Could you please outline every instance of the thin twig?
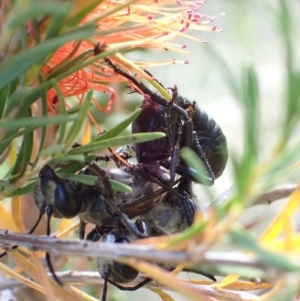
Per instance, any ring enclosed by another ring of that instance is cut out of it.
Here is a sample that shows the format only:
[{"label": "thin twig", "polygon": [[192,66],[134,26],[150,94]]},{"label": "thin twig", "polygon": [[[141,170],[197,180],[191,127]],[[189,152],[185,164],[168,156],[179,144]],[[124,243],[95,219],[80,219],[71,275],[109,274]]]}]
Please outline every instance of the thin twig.
[{"label": "thin twig", "polygon": [[[274,189],[260,195],[255,201],[252,205],[266,204],[270,204],[278,200],[289,197],[294,191],[296,189],[297,185],[292,184],[288,184]],[[232,186],[224,192],[211,204],[212,203],[205,205],[207,204],[203,205],[209,207],[212,206],[219,206],[225,203],[231,198],[233,197],[236,191],[235,186]]]},{"label": "thin twig", "polygon": [[[204,285],[187,283],[187,285],[196,289],[200,291],[204,294],[211,297],[216,298],[219,300],[241,301],[256,300],[258,297],[252,294],[246,292],[236,291],[231,291],[224,289],[218,289],[213,286],[215,285]],[[97,272],[89,272],[69,271],[64,272],[57,272],[57,275],[64,284],[68,283],[73,285],[86,284],[103,285],[104,282]],[[11,279],[0,279],[0,290],[10,288],[18,287],[21,285],[18,281]],[[170,290],[170,288],[167,288],[160,284],[153,281],[145,285],[145,288],[156,289],[163,289]],[[146,278],[142,276],[138,276],[135,280],[129,283],[121,284],[124,286],[134,286],[139,283]],[[50,273],[48,277],[51,277]]]},{"label": "thin twig", "polygon": [[16,233],[0,230],[0,244],[3,248],[8,245],[17,245],[29,248],[35,250],[43,250],[54,254],[70,256],[80,256],[96,258],[99,257],[115,260],[120,260],[120,258],[135,258],[158,263],[168,263],[176,265],[180,263],[189,264],[203,263],[216,265],[221,264],[232,266],[240,265],[245,266],[262,269],[268,268],[265,263],[251,255],[246,255],[241,252],[235,252],[231,251],[225,252],[210,251],[203,253],[198,250],[187,252],[180,251],[175,252],[156,250],[150,245],[126,244],[112,244],[80,240],[79,241],[61,240],[54,237],[49,237]]},{"label": "thin twig", "polygon": [[296,189],[297,185],[293,185],[292,184],[288,185],[285,185],[265,193],[258,197],[254,204],[271,204],[271,203],[280,199],[286,198],[290,196],[294,191]]}]

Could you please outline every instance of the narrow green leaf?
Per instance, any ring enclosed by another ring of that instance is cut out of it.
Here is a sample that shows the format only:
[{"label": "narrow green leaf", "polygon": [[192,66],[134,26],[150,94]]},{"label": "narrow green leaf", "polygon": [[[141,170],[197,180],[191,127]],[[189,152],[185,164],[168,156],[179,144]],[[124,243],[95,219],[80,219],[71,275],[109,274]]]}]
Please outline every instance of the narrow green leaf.
[{"label": "narrow green leaf", "polygon": [[[75,105],[71,108],[67,110],[67,114],[70,116],[74,114],[77,114],[78,113],[81,106],[82,105],[78,104],[76,105]],[[90,106],[90,108],[94,105],[91,103]]]},{"label": "narrow green leaf", "polygon": [[259,131],[259,113],[258,109],[259,97],[259,92],[257,76],[255,71],[253,67],[249,65],[249,67],[243,70],[243,76],[244,82],[243,86],[244,94],[243,96],[245,108],[245,128],[247,135],[245,138],[246,140],[245,142],[246,152],[245,156],[247,161],[253,163],[257,161],[258,148],[259,146],[257,142],[259,139],[258,135]]},{"label": "narrow green leaf", "polygon": [[40,152],[39,157],[39,158],[44,157],[51,156],[56,153],[59,152],[63,152],[65,151],[65,147],[63,145],[59,144],[54,144],[56,145],[52,145],[48,147],[42,151]]},{"label": "narrow green leaf", "polygon": [[74,155],[66,155],[55,157],[54,157],[47,163],[52,164],[54,164],[62,162],[66,164],[70,163],[78,162],[82,162],[82,163],[86,162],[85,156],[82,154],[78,154]]},{"label": "narrow green leaf", "polygon": [[125,8],[125,9],[130,5],[137,1],[138,0],[130,0],[112,9],[108,9],[102,14],[98,16],[94,19],[89,22],[89,23],[98,22],[109,16],[114,14],[119,11]]},{"label": "narrow green leaf", "polygon": [[3,117],[3,114],[5,106],[6,106],[7,92],[7,88],[8,87],[4,88],[0,91],[0,119],[4,118]]},{"label": "narrow green leaf", "polygon": [[285,108],[285,120],[283,129],[282,133],[283,147],[287,144],[290,138],[296,129],[297,130],[296,126],[299,124],[300,104],[300,89],[299,84],[300,78],[300,74],[299,70],[289,70],[289,73],[287,74],[288,80],[286,89],[285,100],[286,103]]},{"label": "narrow green leaf", "polygon": [[75,16],[70,20],[67,21],[67,25],[68,25],[71,27],[78,25],[81,20],[86,16],[95,8],[103,2],[105,0],[97,0],[95,1],[89,5],[85,7],[83,8],[85,9],[80,10],[77,15],[73,15]]},{"label": "narrow green leaf", "polygon": [[258,159],[259,142],[259,110],[258,106],[259,102],[259,90],[257,76],[254,67],[250,66],[243,69],[242,75],[243,79],[242,85],[243,89],[242,99],[243,99],[242,105],[244,106],[244,130],[245,128],[244,154],[242,158],[239,162],[236,159],[235,164],[235,169],[236,183],[238,192],[237,193],[241,196],[240,199],[243,199],[245,194],[248,189],[249,185],[252,181],[253,174],[253,170]]},{"label": "narrow green leaf", "polygon": [[[19,153],[18,154],[17,159],[11,172],[11,175],[19,174],[21,175],[25,172],[29,162],[30,162],[31,157],[33,148],[33,132],[31,132],[24,135],[21,148]],[[27,115],[27,116],[31,116],[31,111],[29,108]]]},{"label": "narrow green leaf", "polygon": [[3,118],[7,118],[12,111],[23,102],[27,95],[31,95],[29,94],[33,91],[32,90],[31,88],[22,87],[18,87],[9,97],[7,103],[3,113]]},{"label": "narrow green leaf", "polygon": [[[7,97],[10,98],[11,96],[16,90],[19,86],[19,80],[18,78],[10,82],[8,86],[8,90]],[[1,69],[1,64],[0,66],[0,71]]]},{"label": "narrow green leaf", "polygon": [[[56,92],[59,103],[59,111],[61,115],[63,115],[67,116],[66,105],[64,97],[62,92],[57,83],[54,79],[51,79],[51,81]],[[57,140],[57,144],[61,144],[62,143],[66,132],[66,128],[67,124],[65,123],[61,124],[58,132],[59,136]]]},{"label": "narrow green leaf", "polygon": [[[5,23],[6,27],[6,30],[11,31],[15,31],[18,27],[22,27],[29,20],[34,19],[38,19],[42,15],[55,15],[58,10],[58,4],[54,2],[50,1],[44,1],[40,3],[36,1],[32,1],[27,3],[27,5],[17,6],[14,7],[14,13],[10,14]],[[59,3],[59,11],[66,13],[68,8],[71,4],[62,2],[63,3]]]},{"label": "narrow green leaf", "polygon": [[[32,164],[32,170],[33,170],[38,162],[40,152],[42,151],[44,146],[46,135],[47,127],[43,125],[40,137],[40,143],[39,148],[37,153],[36,158]],[[42,91],[41,92],[42,111],[42,116],[44,116],[46,117],[48,113],[48,109],[47,94],[45,89]],[[42,77],[39,73],[38,77],[40,85],[41,84],[44,82]]]},{"label": "narrow green leaf", "polygon": [[26,169],[30,162],[32,156],[33,146],[34,141],[33,132],[31,132],[24,135],[24,148],[25,148],[23,157],[22,162],[22,167],[21,174],[25,173]]},{"label": "narrow green leaf", "polygon": [[18,129],[14,129],[13,131],[7,131],[4,138],[3,139],[0,143],[0,153],[2,154],[9,145],[14,138],[21,136],[27,133],[24,132],[29,132],[33,130],[35,128],[31,127],[29,127],[22,130],[18,131]]},{"label": "narrow green leaf", "polygon": [[26,127],[22,130],[18,131],[13,134],[8,135],[10,136],[5,136],[8,138],[3,139],[0,143],[0,153],[4,152],[3,151],[8,145],[11,141],[17,137],[22,136],[28,133],[32,132],[36,129],[40,127],[39,125],[37,126],[28,126]]},{"label": "narrow green leaf", "polygon": [[56,171],[59,174],[74,174],[84,168],[90,163],[95,160],[96,156],[94,155],[90,155],[85,157],[85,161],[83,162],[72,162],[63,167]]},{"label": "narrow green leaf", "polygon": [[66,174],[60,173],[59,176],[70,181],[76,182],[79,183],[90,186],[94,186],[97,178],[96,176],[80,174]]},{"label": "narrow green leaf", "polygon": [[90,143],[86,145],[78,147],[69,151],[68,154],[78,154],[87,153],[91,152],[96,151],[110,147],[120,146],[130,144],[136,143],[140,143],[153,140],[158,139],[165,137],[165,133],[155,132],[153,133],[147,133],[133,134],[125,136],[118,137],[93,143]]},{"label": "narrow green leaf", "polygon": [[[82,69],[79,66],[83,64],[84,65],[86,66],[86,62],[89,57],[93,56],[94,52],[94,49],[92,48],[89,49],[77,55],[73,58],[63,62],[57,67],[51,73],[47,75],[46,79],[48,80],[50,79],[57,78],[66,70],[68,70],[72,68],[72,67],[76,70]],[[71,72],[68,73],[71,74]]]},{"label": "narrow green leaf", "polygon": [[63,27],[68,16],[68,14],[72,6],[72,2],[63,2],[59,3],[59,11],[58,8],[52,16],[50,26],[45,36],[44,40],[48,40],[57,36],[61,31]]},{"label": "narrow green leaf", "polygon": [[35,181],[25,186],[18,189],[7,195],[7,197],[11,197],[20,196],[30,193],[33,191],[36,185],[37,181]]},{"label": "narrow green leaf", "polygon": [[200,234],[205,228],[206,222],[204,221],[199,222],[192,225],[183,231],[181,232],[179,236],[169,241],[168,242],[167,246],[173,246],[182,242],[186,241],[191,238]]},{"label": "narrow green leaf", "polygon": [[130,192],[128,193],[132,192],[132,188],[120,182],[113,180],[109,179],[109,181],[113,190],[115,191],[122,192]]},{"label": "narrow green leaf", "polygon": [[51,82],[44,82],[43,84],[33,88],[31,87],[18,87],[17,91],[16,89],[15,89],[13,94],[9,93],[8,92],[9,102],[8,100],[7,105],[5,108],[3,116],[7,118],[11,112],[13,110],[17,107],[15,106],[20,106],[16,118],[18,118],[25,114],[24,113],[34,102],[38,100],[41,96],[42,91],[47,90],[52,87],[51,86]]},{"label": "narrow green leaf", "polygon": [[[60,176],[71,181],[77,182],[80,183],[91,186],[94,186],[97,179],[97,177],[95,176],[79,174],[60,174]],[[132,192],[132,188],[120,182],[113,180],[109,179],[112,189],[119,192]]]},{"label": "narrow green leaf", "polygon": [[[47,117],[27,118],[29,117],[20,118],[16,118],[12,120],[0,121],[0,128],[6,128],[7,130],[5,135],[3,139],[0,143],[0,153],[2,153],[8,146],[14,138],[20,136],[20,133],[28,133],[39,127],[50,124],[56,124],[65,123],[69,121],[73,121],[75,117],[69,117],[58,115],[57,116]],[[20,127],[25,127],[25,129],[19,131]]]},{"label": "narrow green leaf", "polygon": [[137,110],[133,112],[130,116],[121,122],[115,127],[109,130],[103,134],[93,140],[92,143],[102,141],[107,139],[112,138],[116,136],[126,129],[139,115],[141,111],[141,109],[137,109]]},{"label": "narrow green leaf", "polygon": [[17,129],[23,127],[34,125],[35,127],[39,127],[52,124],[56,124],[65,123],[70,121],[74,121],[75,117],[69,117],[58,115],[54,116],[42,117],[26,117],[12,120],[8,120],[0,121],[0,128],[4,128]]},{"label": "narrow green leaf", "polygon": [[87,115],[88,110],[90,105],[93,93],[93,90],[89,90],[81,106],[78,114],[76,119],[71,127],[70,131],[69,129],[69,134],[66,141],[66,146],[68,146],[72,144],[75,140],[79,133],[82,127],[84,121]]},{"label": "narrow green leaf", "polygon": [[89,28],[85,27],[80,27],[74,30],[62,35],[47,41],[45,41],[35,47],[21,53],[8,59],[3,63],[1,64],[0,71],[0,90],[2,89],[21,74],[26,71],[32,66],[38,63],[40,63],[59,47],[70,41],[85,38],[93,35],[96,29],[95,25],[94,27]]}]

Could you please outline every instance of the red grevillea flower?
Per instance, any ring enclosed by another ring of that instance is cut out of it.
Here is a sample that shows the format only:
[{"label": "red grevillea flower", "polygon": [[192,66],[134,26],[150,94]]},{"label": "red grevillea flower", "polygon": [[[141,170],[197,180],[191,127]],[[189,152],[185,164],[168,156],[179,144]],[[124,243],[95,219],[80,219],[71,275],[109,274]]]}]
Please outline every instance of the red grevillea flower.
[{"label": "red grevillea flower", "polygon": [[[212,19],[200,14],[197,9],[204,4],[204,1],[178,1],[169,0],[165,1],[153,0],[141,0],[131,1],[130,5],[120,4],[120,1],[105,0],[81,21],[81,24],[97,19],[97,23],[99,27],[99,36],[88,41],[83,41],[76,46],[78,50],[74,51],[75,43],[71,42],[58,49],[41,70],[45,77],[68,59],[71,53],[75,57],[91,49],[98,43],[106,45],[109,50],[125,47],[129,49],[139,48],[150,49],[158,49],[171,50],[183,53],[188,53],[185,49],[187,44],[180,45],[168,42],[170,40],[180,36],[204,42],[196,38],[187,35],[188,31],[193,30],[216,31],[216,27],[210,24]],[[113,89],[109,87],[107,83],[119,80],[110,69],[100,61],[94,63],[86,68],[81,69],[59,81],[58,84],[64,96],[76,96],[81,103],[85,92],[91,88],[98,91],[110,93],[110,98],[107,105],[104,109],[95,101],[94,102],[100,110],[103,110],[109,113],[113,105],[116,95]],[[53,107],[57,101],[56,91],[52,89],[48,91],[48,110],[52,111]],[[153,62],[152,64],[159,64],[174,63],[174,59],[170,58],[170,60],[161,62]],[[140,61],[137,65],[141,67],[146,66]],[[129,61],[128,65],[134,64]],[[188,63],[186,60],[181,63]],[[122,9],[117,10],[122,5]],[[127,60],[123,58],[123,62]]]}]

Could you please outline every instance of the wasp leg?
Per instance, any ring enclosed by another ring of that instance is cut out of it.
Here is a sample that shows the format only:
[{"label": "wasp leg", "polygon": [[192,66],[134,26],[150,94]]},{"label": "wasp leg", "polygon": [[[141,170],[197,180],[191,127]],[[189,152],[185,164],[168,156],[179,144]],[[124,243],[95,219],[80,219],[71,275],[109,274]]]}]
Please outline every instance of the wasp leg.
[{"label": "wasp leg", "polygon": [[182,201],[184,208],[185,212],[185,216],[187,221],[188,226],[190,226],[193,224],[194,218],[195,213],[197,209],[194,203],[191,199],[189,194],[185,192],[180,192],[181,195],[182,193]]},{"label": "wasp leg", "polygon": [[[45,256],[46,262],[47,265],[49,270],[52,275],[53,279],[61,286],[64,286],[58,277],[55,273],[53,266],[51,262],[50,255],[50,253],[46,252]],[[46,210],[47,222],[47,227],[46,232],[47,236],[50,236],[50,221],[52,214],[52,208],[51,206],[47,206]]]},{"label": "wasp leg", "polygon": [[213,172],[211,167],[205,155],[199,142],[199,140],[196,133],[194,131],[194,149],[195,149],[197,154],[201,159],[209,176],[210,180],[210,182],[204,182],[210,185],[212,185],[214,184],[215,176],[214,172]]},{"label": "wasp leg", "polygon": [[166,90],[166,89],[163,84],[156,79],[148,70],[144,69],[143,70],[144,72],[148,74],[148,75],[152,77],[153,80],[159,84],[162,88]]},{"label": "wasp leg", "polygon": [[[153,280],[150,278],[145,278],[145,279],[133,287],[123,286],[111,280],[107,279],[105,280],[109,283],[121,290],[126,291],[133,291],[137,290],[141,288]],[[200,271],[196,271],[187,269],[184,269],[184,271],[189,272],[193,272],[204,276],[215,282],[218,280],[212,275],[208,273]],[[103,300],[102,298],[102,301],[105,301],[105,299]]]},{"label": "wasp leg", "polygon": [[104,278],[104,283],[103,288],[101,301],[106,301],[107,289],[107,284],[109,280],[108,281],[108,276]]},{"label": "wasp leg", "polygon": [[[170,106],[170,109],[178,115],[180,119],[184,122],[183,129],[184,145],[181,145],[181,147],[185,146],[187,147],[194,148],[196,152],[203,162],[206,170],[209,176],[199,175],[195,177],[193,175],[197,171],[182,171],[182,167],[176,168],[176,172],[184,176],[190,176],[191,179],[200,183],[208,185],[213,185],[215,178],[215,176],[209,163],[203,152],[203,151],[200,145],[196,134],[194,134],[194,126],[193,122],[188,113],[191,112],[184,109],[180,106],[176,104],[176,100],[179,96],[175,87],[173,92],[172,101],[171,102],[166,99],[158,94],[155,93],[145,85],[129,74],[121,69],[117,66],[108,58],[106,58],[105,61],[116,73],[126,78],[143,92],[144,94],[149,96],[153,101],[166,107]],[[195,105],[192,103],[190,103],[191,109],[195,111]],[[170,168],[171,164],[169,161],[168,168]]]},{"label": "wasp leg", "polygon": [[148,283],[152,281],[152,279],[151,278],[147,278],[145,279],[138,284],[132,287],[123,286],[111,280],[107,279],[107,282],[113,285],[119,289],[121,290],[128,291],[134,291],[138,289],[143,287],[144,286]]},{"label": "wasp leg", "polygon": [[170,172],[170,176],[169,185],[172,186],[174,182],[176,173],[176,169],[179,159],[180,142],[181,138],[182,130],[182,126],[180,120],[178,122],[178,127],[177,140],[175,145],[174,133],[172,133],[171,121],[171,117],[170,106],[173,105],[174,100],[173,96],[172,99],[168,105],[167,107],[166,114],[166,133],[169,140],[171,151],[170,167],[169,165]]},{"label": "wasp leg", "polygon": [[193,125],[192,121],[185,110],[172,102],[171,106],[169,101],[163,97],[155,93],[150,89],[142,83],[137,80],[134,77],[122,70],[117,66],[108,58],[106,58],[105,61],[115,72],[122,76],[126,78],[130,81],[137,87],[145,94],[149,96],[153,100],[159,104],[160,104],[166,107],[166,106],[170,105],[170,109],[176,113],[182,118],[186,125],[190,127],[191,129],[191,135],[193,132]]},{"label": "wasp leg", "polygon": [[138,238],[142,238],[147,237],[146,235],[139,230],[137,226],[126,214],[122,213],[120,209],[110,200],[104,199],[106,203],[114,213],[116,213],[122,222],[123,224],[130,232],[131,233]]},{"label": "wasp leg", "polygon": [[95,228],[90,231],[86,237],[86,240],[95,241],[95,242],[99,240],[101,236],[96,226]]},{"label": "wasp leg", "polygon": [[191,269],[185,268],[182,270],[186,272],[191,272],[202,275],[202,276],[206,277],[211,280],[215,282],[217,282],[217,280],[212,274],[201,271]]},{"label": "wasp leg", "polygon": [[80,219],[79,230],[79,239],[84,239],[85,233],[85,231],[86,223],[81,220]]}]

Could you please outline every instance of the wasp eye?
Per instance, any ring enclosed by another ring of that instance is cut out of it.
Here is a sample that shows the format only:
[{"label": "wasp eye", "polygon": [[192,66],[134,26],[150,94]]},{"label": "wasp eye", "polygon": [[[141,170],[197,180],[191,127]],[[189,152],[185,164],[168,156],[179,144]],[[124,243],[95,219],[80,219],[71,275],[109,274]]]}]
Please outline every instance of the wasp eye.
[{"label": "wasp eye", "polygon": [[65,184],[60,184],[56,186],[54,200],[55,198],[55,206],[57,210],[64,218],[72,218],[76,216],[79,212],[80,208],[80,200],[78,194],[78,193],[74,188],[74,187],[67,183],[63,183]]}]

